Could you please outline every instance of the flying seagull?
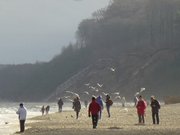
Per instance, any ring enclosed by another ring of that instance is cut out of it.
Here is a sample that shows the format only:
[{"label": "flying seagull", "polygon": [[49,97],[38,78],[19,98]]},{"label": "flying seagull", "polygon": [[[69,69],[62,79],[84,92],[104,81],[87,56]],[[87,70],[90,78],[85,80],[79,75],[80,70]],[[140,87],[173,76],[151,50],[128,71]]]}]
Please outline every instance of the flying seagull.
[{"label": "flying seagull", "polygon": [[109,95],[109,93],[102,92],[102,94],[106,95],[105,96]]},{"label": "flying seagull", "polygon": [[80,97],[79,94],[76,93],[71,91],[66,91],[64,92],[72,94],[78,97]]},{"label": "flying seagull", "polygon": [[89,86],[91,84],[89,83],[85,84],[83,85]]},{"label": "flying seagull", "polygon": [[88,96],[89,94],[89,92],[85,91],[83,93],[87,94]]},{"label": "flying seagull", "polygon": [[141,88],[140,93],[146,90],[145,89],[145,88]]},{"label": "flying seagull", "polygon": [[97,83],[98,86],[101,87],[104,85],[102,84]]},{"label": "flying seagull", "polygon": [[121,99],[121,97],[120,96],[116,96],[115,99]]},{"label": "flying seagull", "polygon": [[110,70],[113,72],[115,72],[116,69],[111,67]]},{"label": "flying seagull", "polygon": [[121,93],[118,92],[116,92],[112,94],[116,95],[119,95]]}]

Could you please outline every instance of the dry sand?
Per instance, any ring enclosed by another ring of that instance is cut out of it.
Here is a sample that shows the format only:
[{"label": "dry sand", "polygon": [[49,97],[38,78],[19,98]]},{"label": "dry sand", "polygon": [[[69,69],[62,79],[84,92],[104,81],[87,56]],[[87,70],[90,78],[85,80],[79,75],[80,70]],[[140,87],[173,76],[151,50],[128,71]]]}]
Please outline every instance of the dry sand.
[{"label": "dry sand", "polygon": [[75,118],[75,112],[70,112],[72,111],[67,112],[57,113],[44,116],[41,116],[30,119],[27,124],[28,128],[23,135],[92,135],[96,134],[101,135],[153,135],[180,135],[180,104],[177,104],[173,105],[165,105],[161,107],[160,112],[160,124],[158,125],[154,125],[152,124],[151,113],[150,107],[147,108],[146,113],[146,124],[144,125],[137,125],[137,121],[138,121],[136,110],[134,107],[130,107],[126,109],[125,109],[121,107],[112,107],[111,110],[111,118],[107,118],[107,113],[105,109],[103,111],[103,115],[101,120],[99,121],[97,129],[92,129],[92,127],[91,118],[88,118],[87,111],[86,109],[81,110],[80,115],[80,117],[77,121]]}]

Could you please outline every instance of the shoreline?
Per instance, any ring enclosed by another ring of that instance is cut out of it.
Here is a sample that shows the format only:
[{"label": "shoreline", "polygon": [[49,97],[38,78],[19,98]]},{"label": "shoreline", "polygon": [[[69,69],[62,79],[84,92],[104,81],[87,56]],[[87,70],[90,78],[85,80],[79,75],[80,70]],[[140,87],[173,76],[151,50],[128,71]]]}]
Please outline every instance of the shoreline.
[{"label": "shoreline", "polygon": [[56,113],[50,114],[43,116],[38,116],[27,120],[26,129],[23,135],[62,135],[77,135],[85,135],[83,134],[89,135],[96,134],[94,133],[101,135],[107,135],[111,134],[116,135],[122,134],[120,135],[137,135],[142,134],[151,135],[168,135],[172,134],[175,135],[179,135],[180,133],[180,104],[177,104],[173,105],[163,105],[160,110],[160,124],[158,125],[154,125],[152,124],[150,107],[147,108],[146,113],[146,119],[145,117],[146,124],[144,125],[138,125],[137,123],[138,119],[137,117],[136,108],[132,107],[123,108],[121,107],[112,107],[111,110],[111,118],[107,118],[107,113],[105,109],[103,111],[102,118],[99,122],[96,130],[92,129],[92,127],[91,118],[88,118],[87,112],[86,108],[81,110],[79,119],[75,119],[75,112],[73,111],[64,111],[60,113]]}]

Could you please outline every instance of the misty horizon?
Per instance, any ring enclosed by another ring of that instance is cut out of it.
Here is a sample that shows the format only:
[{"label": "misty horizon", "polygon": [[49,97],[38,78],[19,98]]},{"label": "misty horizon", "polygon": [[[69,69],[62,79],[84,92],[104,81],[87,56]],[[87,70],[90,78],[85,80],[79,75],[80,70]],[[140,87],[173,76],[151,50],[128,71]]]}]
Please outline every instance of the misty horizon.
[{"label": "misty horizon", "polygon": [[80,22],[84,19],[90,18],[93,12],[108,5],[109,0],[90,0],[67,0],[55,1],[57,0],[50,1],[38,0],[40,1],[30,0],[26,1],[20,0],[16,0],[12,1],[2,0],[0,3],[0,30],[1,28],[0,37],[0,48],[1,46],[0,55],[0,64],[19,64],[41,62],[47,62],[51,60],[55,56],[61,53],[62,47],[66,46],[70,43],[75,42],[75,33],[77,29]]}]

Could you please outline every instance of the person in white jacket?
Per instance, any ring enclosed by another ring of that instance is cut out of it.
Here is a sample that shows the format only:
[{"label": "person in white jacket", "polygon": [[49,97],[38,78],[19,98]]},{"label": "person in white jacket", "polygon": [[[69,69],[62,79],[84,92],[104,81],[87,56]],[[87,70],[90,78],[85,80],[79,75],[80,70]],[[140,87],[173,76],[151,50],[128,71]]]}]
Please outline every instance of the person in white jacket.
[{"label": "person in white jacket", "polygon": [[20,127],[20,132],[24,132],[25,127],[25,123],[27,114],[27,110],[23,105],[23,103],[19,103],[21,104],[18,106],[20,106],[17,112],[15,112],[19,115]]}]

